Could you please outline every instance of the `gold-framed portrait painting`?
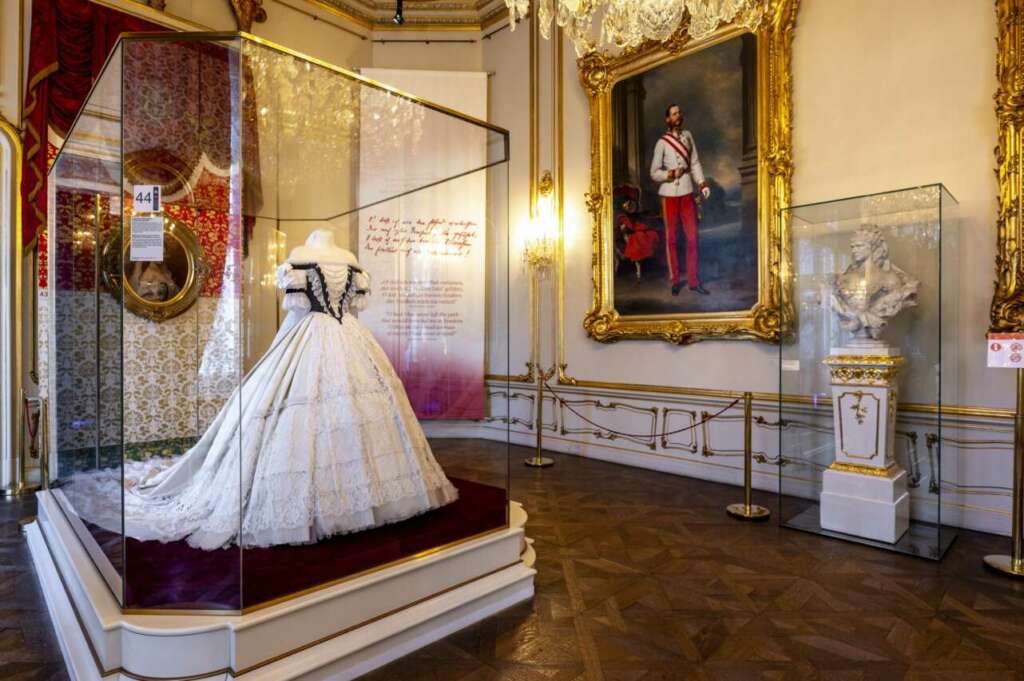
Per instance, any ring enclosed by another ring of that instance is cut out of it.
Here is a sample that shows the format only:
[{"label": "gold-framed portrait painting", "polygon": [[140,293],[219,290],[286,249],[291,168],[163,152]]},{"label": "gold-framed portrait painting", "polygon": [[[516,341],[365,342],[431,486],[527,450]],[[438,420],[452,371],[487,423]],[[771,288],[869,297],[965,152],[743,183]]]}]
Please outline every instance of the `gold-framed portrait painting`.
[{"label": "gold-framed portrait painting", "polygon": [[686,22],[669,42],[644,45],[614,57],[592,52],[579,60],[580,79],[589,97],[591,114],[591,183],[587,202],[593,219],[594,263],[594,299],[583,325],[591,337],[606,342],[628,339],[651,339],[683,344],[709,338],[777,340],[790,315],[780,308],[780,291],[789,256],[780,210],[789,203],[792,168],[790,114],[791,107],[790,52],[798,0],[765,0],[765,16],[755,31],[727,25],[702,41],[688,39]]}]

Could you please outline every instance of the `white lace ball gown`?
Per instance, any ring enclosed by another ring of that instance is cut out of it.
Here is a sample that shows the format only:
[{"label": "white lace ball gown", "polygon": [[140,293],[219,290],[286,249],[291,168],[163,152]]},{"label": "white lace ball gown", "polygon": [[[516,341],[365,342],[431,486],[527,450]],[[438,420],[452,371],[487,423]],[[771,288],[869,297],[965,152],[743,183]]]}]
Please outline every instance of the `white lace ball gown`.
[{"label": "white lace ball gown", "polygon": [[154,474],[153,463],[125,463],[124,526],[126,535],[142,540],[172,541],[186,539],[191,546],[209,550],[240,543],[246,547],[309,543],[338,533],[349,533],[402,520],[453,502],[458,496],[433,455],[394,369],[372,335],[351,313],[369,294],[369,279],[350,254],[350,264],[320,262],[285,264],[278,269],[277,284],[286,291],[284,307],[289,313],[271,347],[236,389],[199,442],[173,465]]}]

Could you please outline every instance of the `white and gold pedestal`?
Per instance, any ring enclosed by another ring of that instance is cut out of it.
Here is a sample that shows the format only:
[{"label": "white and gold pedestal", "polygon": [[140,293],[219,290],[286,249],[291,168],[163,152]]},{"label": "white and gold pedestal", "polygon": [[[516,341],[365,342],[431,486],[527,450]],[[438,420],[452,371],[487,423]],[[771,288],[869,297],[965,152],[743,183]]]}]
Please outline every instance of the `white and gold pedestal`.
[{"label": "white and gold pedestal", "polygon": [[71,680],[78,681],[348,681],[533,596],[535,552],[524,534],[526,513],[518,503],[510,502],[508,526],[477,538],[376,570],[242,614],[180,611],[164,614],[123,612],[50,490],[39,493],[38,519],[25,527],[27,541]]},{"label": "white and gold pedestal", "polygon": [[823,475],[823,489],[820,501],[820,522],[823,529],[891,543],[897,542],[909,528],[909,495],[907,491],[906,472],[897,465],[894,456],[894,444],[897,401],[897,376],[903,360],[896,348],[869,342],[861,346],[834,348],[824,363],[830,367],[836,449],[835,461]]}]

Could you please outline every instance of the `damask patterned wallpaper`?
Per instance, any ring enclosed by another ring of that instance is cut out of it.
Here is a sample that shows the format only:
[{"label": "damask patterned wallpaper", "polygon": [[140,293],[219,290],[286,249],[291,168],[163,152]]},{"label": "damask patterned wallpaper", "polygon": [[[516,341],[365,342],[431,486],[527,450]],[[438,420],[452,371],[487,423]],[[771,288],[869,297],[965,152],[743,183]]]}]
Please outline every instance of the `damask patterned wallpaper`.
[{"label": "damask patterned wallpaper", "polygon": [[[93,448],[98,428],[100,445],[134,444],[199,437],[240,380],[241,366],[238,333],[239,306],[237,273],[228,271],[229,241],[243,251],[239,224],[233,232],[229,221],[227,173],[209,161],[196,170],[195,189],[167,196],[164,211],[196,231],[208,270],[198,301],[186,313],[158,323],[121,310],[119,301],[105,291],[96,292],[94,243],[102,244],[115,237],[122,221],[119,212],[112,211],[108,194],[93,193],[73,182],[56,190],[52,219],[61,231],[57,243],[57,267],[47,261],[49,229],[39,235],[39,393],[46,395],[52,377],[51,424],[58,449]],[[97,167],[68,167],[67,175],[96,176]],[[53,358],[48,340],[51,318],[56,329]],[[56,302],[48,295],[51,282],[61,291]],[[47,147],[51,162],[57,152],[53,144]],[[95,162],[71,157],[79,166]]]},{"label": "damask patterned wallpaper", "polygon": [[[240,380],[237,335],[238,304],[229,299],[201,297],[188,312],[159,324],[121,311],[117,300],[103,293],[99,298],[100,329],[97,336],[94,313],[97,295],[83,291],[63,294],[57,314],[57,350],[62,356],[55,377],[57,445],[61,450],[94,447],[96,427],[100,429],[100,445],[117,445],[123,436],[125,445],[200,436]],[[49,295],[42,291],[39,302],[41,329],[50,315]],[[40,384],[49,380],[52,363],[43,351],[40,355]],[[97,358],[100,366],[98,385],[96,375]]]}]

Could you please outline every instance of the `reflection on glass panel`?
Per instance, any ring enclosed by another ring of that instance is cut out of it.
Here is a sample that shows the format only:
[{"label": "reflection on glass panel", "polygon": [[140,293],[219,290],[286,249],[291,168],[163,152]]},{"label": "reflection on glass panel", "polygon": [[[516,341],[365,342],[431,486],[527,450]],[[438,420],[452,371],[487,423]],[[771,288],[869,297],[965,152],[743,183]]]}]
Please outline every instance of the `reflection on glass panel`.
[{"label": "reflection on glass panel", "polygon": [[[247,609],[509,526],[507,390],[487,389],[485,374],[508,372],[507,133],[351,75],[239,37],[227,40],[171,34],[123,38],[116,69],[109,66],[54,169],[57,413],[61,494],[123,605],[136,609]],[[487,439],[428,439],[431,422],[488,433]],[[72,140],[95,140],[90,115],[111,133],[104,149]]]},{"label": "reflection on glass panel", "polygon": [[[138,484],[126,494],[126,601],[134,608],[171,608],[240,609],[238,549],[230,545],[238,524],[240,466],[230,452],[237,451],[240,434],[224,422],[240,381],[239,284],[243,229],[237,201],[241,183],[235,168],[240,111],[240,54],[238,41],[214,42],[133,40],[125,44],[125,214],[134,240],[148,220],[155,220],[156,246],[151,253],[125,245],[124,317],[126,413],[125,417],[126,481]],[[161,190],[160,212],[153,212],[144,189],[154,186]],[[216,422],[217,443],[204,436]],[[177,580],[190,586],[167,590]]]},{"label": "reflection on glass panel", "polygon": [[780,474],[782,523],[800,529],[825,532],[931,558],[939,557],[953,537],[940,526],[941,464],[922,455],[925,439],[920,422],[905,423],[900,414],[910,408],[929,414],[926,427],[938,436],[942,429],[941,402],[956,399],[956,384],[941,369],[956,371],[955,347],[956,269],[947,267],[957,249],[958,228],[953,201],[944,187],[936,185],[787,209],[794,269],[784,296],[795,313],[793,330],[780,346],[780,448],[785,461]]},{"label": "reflection on glass panel", "polygon": [[[507,526],[507,444],[474,441],[426,439],[421,422],[430,418],[483,419],[489,414],[484,377],[487,296],[507,297],[507,251],[488,235],[505,233],[505,139],[501,134],[425,106],[409,98],[260,45],[246,45],[257,117],[242,137],[259,139],[258,164],[246,173],[245,204],[256,213],[243,276],[245,364],[254,368],[241,388],[244,400],[262,403],[282,419],[251,434],[260,442],[242,446],[277,477],[253,479],[249,506],[243,510],[243,602],[246,607]],[[260,507],[282,508],[278,481],[293,480],[286,522],[271,519]],[[293,449],[311,452],[302,462],[281,458],[288,445]],[[267,392],[282,371],[290,376],[289,386]],[[507,304],[495,307],[502,334]],[[498,344],[497,355],[503,363],[508,352]]]},{"label": "reflection on glass panel", "polygon": [[106,296],[96,267],[102,244],[120,230],[120,51],[113,53],[102,78],[97,81],[51,170],[49,184],[51,195],[51,268],[56,355],[54,359],[57,478],[52,487],[70,522],[114,594],[120,598],[123,567],[120,502],[121,420],[120,334],[119,307]]}]

